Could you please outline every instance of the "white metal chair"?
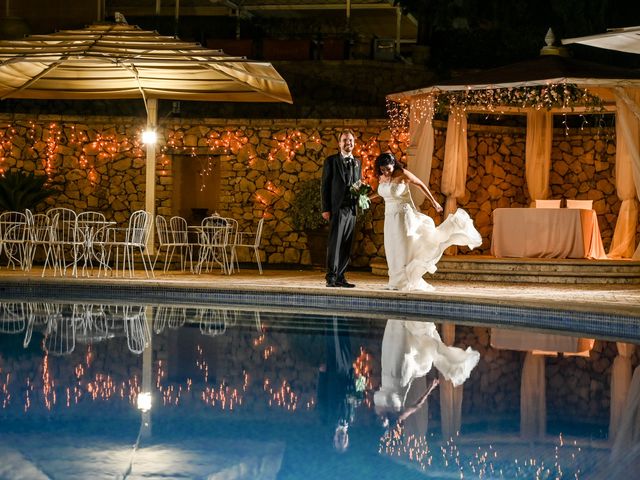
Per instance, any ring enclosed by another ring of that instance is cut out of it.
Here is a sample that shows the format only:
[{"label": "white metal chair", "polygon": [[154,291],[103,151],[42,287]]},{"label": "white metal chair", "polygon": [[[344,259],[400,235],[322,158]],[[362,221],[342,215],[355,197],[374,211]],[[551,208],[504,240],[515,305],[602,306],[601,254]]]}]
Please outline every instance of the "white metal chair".
[{"label": "white metal chair", "polygon": [[200,332],[204,335],[213,337],[224,334],[226,332],[227,322],[227,309],[209,308],[200,308],[197,310],[196,317],[199,323]]},{"label": "white metal chair", "polygon": [[185,218],[178,216],[173,216],[170,220],[170,228],[173,239],[174,248],[179,248],[181,256],[181,268],[184,272],[186,265],[185,256],[188,255],[190,268],[193,271],[193,244],[189,240],[188,224]]},{"label": "white metal chair", "polygon": [[25,304],[20,302],[9,302],[5,303],[0,303],[0,333],[16,334],[24,331],[27,324],[27,316],[25,310]]},{"label": "white metal chair", "polygon": [[84,254],[85,239],[82,231],[77,228],[77,216],[74,211],[66,208],[59,207],[50,209],[45,213],[51,220],[56,219],[52,224],[50,245],[51,244],[53,264],[54,264],[54,276],[59,269],[61,275],[66,275],[67,269],[71,267],[73,276],[77,278],[77,262]]},{"label": "white metal chair", "polygon": [[124,318],[124,327],[127,340],[127,346],[132,353],[141,354],[151,341],[151,334],[146,316],[146,311],[144,306],[126,306],[123,308]]},{"label": "white metal chair", "polygon": [[130,277],[132,277],[135,269],[135,253],[137,249],[140,254],[147,277],[154,276],[152,261],[146,249],[146,244],[149,237],[152,224],[150,215],[145,210],[139,210],[132,213],[127,228],[123,229],[110,228],[107,233],[107,237],[102,247],[105,256],[100,260],[100,270],[106,270],[110,259],[113,248],[116,248],[114,273],[119,271],[119,253],[121,247],[123,252],[122,259],[122,272],[124,277],[126,269],[129,269]]},{"label": "white metal chair", "polygon": [[27,219],[25,213],[14,211],[8,211],[0,214],[0,252],[4,251],[7,261],[7,267],[12,266],[15,271],[16,266],[25,269],[23,262],[26,260],[28,231],[27,226]]},{"label": "white metal chair", "polygon": [[173,256],[173,249],[172,247],[173,243],[169,227],[165,217],[156,214],[155,221],[158,244],[158,247],[155,258],[153,262],[153,267],[154,269],[163,248],[165,249],[165,255],[163,271],[166,272],[168,268],[168,264]]},{"label": "white metal chair", "polygon": [[190,268],[192,268],[192,244],[189,242],[187,221],[182,217],[175,216],[170,219],[168,224],[164,217],[160,216],[155,216],[156,227],[159,244],[158,250],[154,262],[154,268],[163,247],[166,248],[163,272],[166,272],[172,260],[176,249],[179,249],[181,270],[185,271],[186,262],[185,259],[185,254],[189,256],[190,262]]},{"label": "white metal chair", "polygon": [[231,263],[235,262],[236,266],[240,271],[236,249],[239,247],[243,247],[252,249],[258,266],[259,272],[261,275],[263,273],[261,265],[259,248],[260,248],[261,239],[263,228],[264,218],[261,218],[254,233],[250,231],[237,232],[235,243],[232,247]]},{"label": "white metal chair", "polygon": [[48,353],[58,355],[66,355],[71,353],[75,350],[76,328],[76,322],[72,315],[65,315],[59,313],[49,317],[45,334],[44,345],[44,350]]},{"label": "white metal chair", "polygon": [[45,263],[47,263],[51,254],[51,235],[52,219],[48,216],[44,214],[33,214],[28,208],[25,213],[27,224],[27,233],[25,257],[25,270],[29,271],[32,268],[38,247],[41,247],[45,256]]}]

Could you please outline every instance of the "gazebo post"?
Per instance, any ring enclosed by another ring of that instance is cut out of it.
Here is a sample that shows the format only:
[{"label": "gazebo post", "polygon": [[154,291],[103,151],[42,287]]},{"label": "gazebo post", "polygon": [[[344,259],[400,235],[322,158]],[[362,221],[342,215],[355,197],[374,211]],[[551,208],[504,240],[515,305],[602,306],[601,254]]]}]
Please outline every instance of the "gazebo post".
[{"label": "gazebo post", "polygon": [[[155,193],[156,181],[156,142],[149,142],[146,146],[146,179],[145,202],[145,209],[153,220],[155,216],[155,201],[156,197]],[[147,114],[147,130],[154,130],[157,125],[157,109],[158,101],[154,98],[150,98],[146,100]],[[155,239],[154,228],[151,228],[147,244],[147,251],[151,254],[155,254]]]}]

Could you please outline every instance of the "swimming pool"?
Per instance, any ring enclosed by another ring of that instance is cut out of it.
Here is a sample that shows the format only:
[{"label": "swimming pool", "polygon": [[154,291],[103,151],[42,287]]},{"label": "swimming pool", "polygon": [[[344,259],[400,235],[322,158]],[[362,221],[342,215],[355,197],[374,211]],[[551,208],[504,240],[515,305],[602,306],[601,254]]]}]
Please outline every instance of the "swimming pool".
[{"label": "swimming pool", "polygon": [[[277,307],[176,302],[171,299],[122,303],[87,298],[63,304],[40,294],[38,300],[5,297],[0,304],[0,399],[1,409],[0,478],[242,478],[277,479],[389,478],[587,478],[602,468],[609,458],[610,378],[617,351],[610,331],[597,338],[591,331],[518,331],[514,325],[487,324],[486,319],[455,319],[455,345],[480,351],[480,360],[460,389],[454,392],[442,382],[422,407],[401,423],[383,427],[374,397],[381,383],[384,332],[436,322],[444,339],[453,331],[448,319],[407,314],[384,318],[384,308],[328,316],[312,305],[308,313]],[[434,368],[425,378],[416,379],[406,398],[421,394],[436,376]],[[340,423],[348,429],[348,445],[335,439]],[[534,397],[543,390],[543,402],[521,402],[522,395]],[[638,364],[636,352],[628,358],[629,366]]]}]

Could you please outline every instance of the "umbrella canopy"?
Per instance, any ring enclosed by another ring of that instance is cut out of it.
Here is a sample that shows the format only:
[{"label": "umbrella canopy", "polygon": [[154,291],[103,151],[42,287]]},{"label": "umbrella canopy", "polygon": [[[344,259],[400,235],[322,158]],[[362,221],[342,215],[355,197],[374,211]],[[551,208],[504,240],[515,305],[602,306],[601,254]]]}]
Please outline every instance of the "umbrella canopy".
[{"label": "umbrella canopy", "polygon": [[0,98],[45,99],[119,99],[128,98],[188,100],[253,102],[292,102],[286,82],[269,63],[250,61],[243,58],[225,55],[222,51],[207,49],[195,43],[190,43],[125,24],[96,24],[83,29],[62,31],[47,35],[34,35],[21,40],[0,41]]},{"label": "umbrella canopy", "polygon": [[564,45],[577,43],[605,49],[635,54],[640,54],[640,26],[612,29],[605,33],[595,35],[565,39],[561,40]]},{"label": "umbrella canopy", "polygon": [[572,83],[580,86],[605,87],[628,86],[640,86],[640,71],[582,61],[559,55],[541,55],[536,58],[463,76],[453,81],[439,83],[415,90],[391,94],[388,98],[395,101],[400,101],[416,95],[434,93],[446,91],[477,90],[495,88],[520,87],[565,83]]},{"label": "umbrella canopy", "polygon": [[[0,41],[0,98],[43,99],[114,99],[143,98],[147,114],[147,126],[153,130],[157,125],[157,99],[247,102],[293,102],[286,82],[269,63],[250,61],[243,58],[225,55],[222,51],[206,49],[198,44],[186,42],[122,23],[112,24],[96,24],[83,29],[62,31],[47,35],[34,35],[21,40]],[[155,145],[150,142],[147,146],[145,209],[151,214],[155,214]],[[154,233],[151,229],[148,242],[149,252],[153,253]]]}]

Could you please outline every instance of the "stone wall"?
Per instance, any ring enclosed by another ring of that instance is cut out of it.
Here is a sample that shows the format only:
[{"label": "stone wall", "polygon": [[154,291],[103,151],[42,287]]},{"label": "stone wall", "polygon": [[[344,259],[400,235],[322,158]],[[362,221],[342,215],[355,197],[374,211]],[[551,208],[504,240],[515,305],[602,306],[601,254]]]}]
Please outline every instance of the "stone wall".
[{"label": "stone wall", "polygon": [[[161,146],[157,157],[156,214],[168,216],[177,214],[174,164],[177,157],[200,159],[203,164],[199,185],[187,185],[187,196],[210,181],[210,195],[216,195],[218,213],[238,219],[241,229],[252,229],[261,217],[266,219],[262,245],[263,260],[270,264],[295,264],[310,265],[307,233],[294,229],[289,213],[294,190],[300,182],[321,176],[322,161],[337,150],[337,137],[342,129],[349,128],[356,132],[356,152],[362,159],[368,179],[373,175],[372,164],[379,152],[390,149],[401,156],[406,146],[392,135],[385,120],[279,120],[165,119],[160,122]],[[81,118],[43,116],[34,120],[16,114],[1,118],[10,127],[0,128],[0,168],[6,170],[16,167],[27,171],[46,172],[63,192],[40,207],[65,206],[81,211],[90,209],[104,212],[109,219],[124,222],[133,210],[144,208],[145,151],[139,140],[142,125],[138,118],[85,117]],[[467,191],[457,203],[470,213],[483,237],[483,245],[472,254],[489,254],[492,225],[491,214],[495,208],[528,206],[530,202],[524,175],[525,129],[514,127],[470,125],[468,129],[469,162]],[[605,248],[610,244],[620,204],[614,185],[615,144],[613,132],[604,127],[600,129],[555,130],[552,153],[551,196],[555,198],[588,198],[594,200]],[[364,267],[384,257],[383,242],[384,206],[378,201],[361,223],[356,238],[354,265]],[[442,203],[445,199],[439,194],[443,160],[446,124],[436,121],[435,147],[430,186]],[[424,211],[440,223],[443,217],[425,203]],[[240,260],[250,260],[248,252],[241,252]],[[219,169],[210,174],[207,162]],[[210,175],[218,175],[213,183]]]}]

